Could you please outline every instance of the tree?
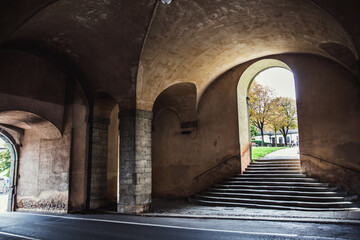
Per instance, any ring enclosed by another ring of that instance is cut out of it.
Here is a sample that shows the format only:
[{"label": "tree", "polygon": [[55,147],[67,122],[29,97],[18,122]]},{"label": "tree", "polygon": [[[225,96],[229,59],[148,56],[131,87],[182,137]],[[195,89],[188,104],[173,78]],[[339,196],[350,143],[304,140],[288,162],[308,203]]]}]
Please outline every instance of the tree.
[{"label": "tree", "polygon": [[270,109],[270,114],[268,124],[272,131],[273,130],[274,131],[275,139],[275,146],[277,146],[277,131],[279,131],[284,121],[284,114],[282,114],[280,100],[281,102],[281,98],[277,97],[279,98],[272,99]]},{"label": "tree", "polygon": [[10,176],[10,175],[11,157],[9,149],[7,149],[5,150],[0,152],[0,172],[8,172],[4,175],[8,177]]},{"label": "tree", "polygon": [[248,99],[250,118],[251,123],[260,130],[262,139],[262,147],[264,144],[264,132],[266,125],[267,124],[270,112],[271,100],[272,91],[267,87],[265,87],[255,82],[253,82],[249,90]]},{"label": "tree", "polygon": [[251,124],[250,125],[250,132],[251,138],[255,137],[257,133],[257,130],[255,126]]},{"label": "tree", "polygon": [[297,113],[295,101],[293,99],[286,97],[280,97],[278,101],[279,101],[279,108],[281,116],[280,121],[280,127],[279,129],[282,134],[284,138],[285,146],[287,146],[287,136],[289,129],[293,129],[297,127]]}]

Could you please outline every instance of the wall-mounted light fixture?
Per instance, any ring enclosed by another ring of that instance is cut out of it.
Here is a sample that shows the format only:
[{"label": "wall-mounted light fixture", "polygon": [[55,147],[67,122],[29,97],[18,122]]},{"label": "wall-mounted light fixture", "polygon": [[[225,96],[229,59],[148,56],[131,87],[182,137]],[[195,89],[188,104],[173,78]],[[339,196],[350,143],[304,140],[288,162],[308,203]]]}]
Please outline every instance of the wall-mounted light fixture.
[{"label": "wall-mounted light fixture", "polygon": [[167,5],[171,3],[173,1],[171,0],[160,0],[162,3]]}]

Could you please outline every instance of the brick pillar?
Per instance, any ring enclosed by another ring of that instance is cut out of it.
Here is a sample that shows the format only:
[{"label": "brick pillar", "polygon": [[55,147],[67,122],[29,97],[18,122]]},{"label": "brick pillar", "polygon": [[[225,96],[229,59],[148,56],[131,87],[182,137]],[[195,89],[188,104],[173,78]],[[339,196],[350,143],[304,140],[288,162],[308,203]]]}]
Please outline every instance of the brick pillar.
[{"label": "brick pillar", "polygon": [[107,118],[95,117],[93,118],[92,135],[92,149],[91,164],[90,197],[90,209],[94,209],[98,208],[107,204],[107,200],[106,196],[107,192],[107,163],[108,141],[108,127],[111,121]]},{"label": "brick pillar", "polygon": [[145,111],[136,109],[119,112],[120,145],[119,186],[118,208],[118,212],[125,213],[136,213],[149,210],[151,199],[152,180],[151,175],[151,134],[152,112]]}]

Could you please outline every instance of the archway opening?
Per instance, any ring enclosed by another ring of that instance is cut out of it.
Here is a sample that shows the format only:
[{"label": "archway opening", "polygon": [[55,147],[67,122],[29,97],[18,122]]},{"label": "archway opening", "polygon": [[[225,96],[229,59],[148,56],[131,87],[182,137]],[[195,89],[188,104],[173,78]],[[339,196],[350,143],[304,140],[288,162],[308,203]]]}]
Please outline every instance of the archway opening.
[{"label": "archway opening", "polygon": [[248,97],[249,117],[250,123],[251,147],[251,157],[253,161],[263,157],[267,154],[278,150],[282,150],[272,154],[273,157],[295,159],[299,158],[298,150],[299,142],[295,88],[294,78],[291,71],[282,67],[270,67],[258,73],[254,78],[249,88]]},{"label": "archway opening", "polygon": [[251,129],[250,124],[249,99],[249,95],[248,97],[250,87],[256,76],[260,75],[260,73],[267,69],[276,68],[281,68],[285,70],[291,71],[289,66],[283,62],[275,59],[264,59],[256,62],[249,66],[240,77],[237,87],[238,118],[239,130],[239,137],[241,160],[241,174],[251,161],[251,157],[252,139],[250,132]]},{"label": "archway opening", "polygon": [[0,136],[6,144],[5,155],[6,160],[10,158],[10,162],[5,160],[7,167],[5,174],[6,188],[5,192],[8,193],[6,210],[28,210],[38,208],[45,211],[49,209],[54,209],[60,212],[66,211],[68,199],[68,190],[69,148],[70,140],[51,122],[34,113],[22,111],[4,111],[0,113]]},{"label": "archway opening", "polygon": [[13,196],[12,192],[14,183],[14,177],[15,165],[17,158],[17,152],[15,147],[15,143],[10,139],[12,137],[5,136],[8,134],[4,134],[4,130],[0,128],[0,211],[9,211],[13,210]]}]

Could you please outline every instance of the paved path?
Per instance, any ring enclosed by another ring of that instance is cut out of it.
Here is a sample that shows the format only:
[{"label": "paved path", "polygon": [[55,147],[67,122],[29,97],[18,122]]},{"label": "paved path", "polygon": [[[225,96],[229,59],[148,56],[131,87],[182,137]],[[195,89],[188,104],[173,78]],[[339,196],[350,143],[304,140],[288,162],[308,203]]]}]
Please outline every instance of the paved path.
[{"label": "paved path", "polygon": [[287,148],[275,151],[269,154],[265,155],[262,159],[299,159],[299,148],[297,147],[293,147],[291,148]]},{"label": "paved path", "polygon": [[4,212],[0,214],[0,239],[103,239],[155,239],[159,240],[164,239],[230,239],[323,239],[336,240],[349,239],[357,239],[360,234],[359,226],[330,224],[299,223],[250,221],[205,219],[161,218],[155,218],[110,214],[52,215],[35,213]]}]

